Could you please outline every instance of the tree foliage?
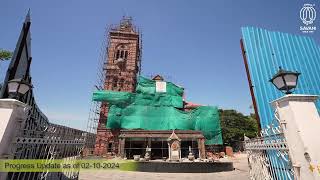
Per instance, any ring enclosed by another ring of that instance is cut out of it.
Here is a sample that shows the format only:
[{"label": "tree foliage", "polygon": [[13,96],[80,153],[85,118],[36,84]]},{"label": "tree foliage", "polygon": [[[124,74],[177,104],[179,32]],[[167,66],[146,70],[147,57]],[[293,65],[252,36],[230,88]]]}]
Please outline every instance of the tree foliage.
[{"label": "tree foliage", "polygon": [[224,110],[220,109],[219,111],[220,115],[222,132],[223,138],[223,142],[227,145],[231,146],[236,150],[237,150],[239,142],[243,141],[244,135],[245,135],[250,138],[256,137],[258,132],[258,124],[253,113],[249,116],[246,116],[241,113],[234,110]]},{"label": "tree foliage", "polygon": [[12,57],[12,52],[6,50],[0,49],[0,59],[1,61],[8,60]]}]

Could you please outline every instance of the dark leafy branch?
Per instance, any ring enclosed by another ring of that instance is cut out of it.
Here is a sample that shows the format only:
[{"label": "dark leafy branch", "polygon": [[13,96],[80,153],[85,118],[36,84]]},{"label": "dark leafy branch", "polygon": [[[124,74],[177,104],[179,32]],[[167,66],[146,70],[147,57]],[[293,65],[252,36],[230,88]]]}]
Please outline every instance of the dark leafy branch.
[{"label": "dark leafy branch", "polygon": [[10,60],[12,56],[12,52],[7,50],[0,49],[0,60],[2,61],[6,60]]}]

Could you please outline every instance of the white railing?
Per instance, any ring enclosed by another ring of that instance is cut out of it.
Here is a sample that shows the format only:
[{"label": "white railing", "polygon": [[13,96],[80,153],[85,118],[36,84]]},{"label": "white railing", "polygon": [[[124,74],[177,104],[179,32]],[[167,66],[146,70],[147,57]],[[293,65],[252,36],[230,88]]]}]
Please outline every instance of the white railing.
[{"label": "white railing", "polygon": [[263,137],[253,139],[245,138],[245,148],[248,155],[249,170],[250,174],[250,178],[254,180],[279,180],[277,179],[289,180],[294,179],[294,174],[291,162],[289,156],[289,150],[286,141],[284,137],[280,126],[276,126],[272,125],[266,129],[261,130]]}]

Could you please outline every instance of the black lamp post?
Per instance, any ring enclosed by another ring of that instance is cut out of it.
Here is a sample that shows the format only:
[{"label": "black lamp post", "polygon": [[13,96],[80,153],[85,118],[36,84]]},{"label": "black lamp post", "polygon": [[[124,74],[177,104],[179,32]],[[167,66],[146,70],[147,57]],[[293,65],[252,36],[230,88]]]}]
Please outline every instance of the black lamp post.
[{"label": "black lamp post", "polygon": [[299,75],[301,74],[297,72],[287,71],[280,68],[282,67],[279,67],[279,71],[269,80],[277,89],[285,93],[286,94],[291,94],[293,89],[295,89],[297,85]]},{"label": "black lamp post", "polygon": [[33,86],[24,80],[22,79],[14,79],[9,81],[8,82],[8,88],[9,98],[20,99],[20,97],[27,93],[32,87]]}]

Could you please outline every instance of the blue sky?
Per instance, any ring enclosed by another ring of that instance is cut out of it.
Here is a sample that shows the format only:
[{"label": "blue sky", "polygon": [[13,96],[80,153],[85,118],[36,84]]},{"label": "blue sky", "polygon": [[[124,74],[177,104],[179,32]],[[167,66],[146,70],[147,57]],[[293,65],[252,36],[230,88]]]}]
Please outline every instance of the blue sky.
[{"label": "blue sky", "polygon": [[[239,43],[241,36],[240,27],[245,26],[254,26],[279,31],[303,35],[298,29],[302,24],[299,16],[299,12],[304,3],[313,3],[319,14],[319,4],[314,1],[283,0],[253,1],[246,0],[236,1],[157,0],[149,0],[107,1],[99,0],[93,1],[65,0],[43,1],[36,0],[30,1],[2,0],[0,4],[0,48],[14,50],[23,20],[29,7],[31,9],[32,27],[32,74],[35,94],[38,105],[50,119],[50,121],[78,128],[85,129],[91,100],[92,88],[96,80],[96,73],[101,45],[103,40],[106,25],[118,23],[123,15],[128,15],[133,17],[135,24],[143,31],[143,50],[142,71],[143,75],[161,74],[169,80],[185,87],[187,100],[198,103],[218,106],[227,109],[235,109],[246,114],[250,113],[251,99]],[[320,42],[319,29],[315,33],[308,35]],[[319,17],[314,24],[320,28]],[[3,67],[0,73],[3,77]]]}]

